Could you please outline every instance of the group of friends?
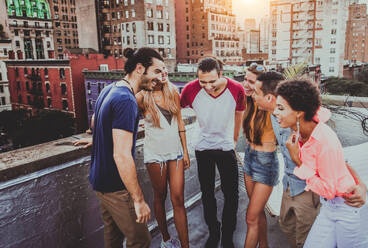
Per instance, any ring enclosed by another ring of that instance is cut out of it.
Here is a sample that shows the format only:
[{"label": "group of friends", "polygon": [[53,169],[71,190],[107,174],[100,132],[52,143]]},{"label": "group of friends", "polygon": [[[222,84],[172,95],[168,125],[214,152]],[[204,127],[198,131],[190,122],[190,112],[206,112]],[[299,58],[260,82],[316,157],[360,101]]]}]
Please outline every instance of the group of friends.
[{"label": "group of friends", "polygon": [[[286,235],[291,247],[323,248],[368,247],[368,238],[360,233],[364,227],[360,215],[367,198],[367,188],[353,169],[345,162],[341,144],[333,130],[326,123],[330,116],[329,111],[321,106],[321,99],[317,85],[305,78],[285,80],[281,73],[266,70],[262,65],[253,64],[248,67],[245,81],[241,83],[222,76],[222,62],[212,57],[203,58],[198,64],[197,79],[187,84],[181,94],[168,79],[168,74],[162,56],[152,48],[124,49],[126,75],[122,80],[104,87],[97,100],[91,126],[93,131],[92,141],[79,141],[76,145],[92,146],[92,153],[89,179],[99,199],[104,226],[104,247],[121,247],[125,238],[127,248],[150,247],[151,237],[146,225],[152,214],[144,198],[138,180],[135,163],[135,148],[140,112],[143,116],[145,132],[144,143],[144,159],[154,192],[154,214],[162,237],[161,248],[189,247],[188,223],[184,201],[185,170],[190,167],[184,122],[181,115],[181,108],[190,107],[195,111],[200,130],[195,148],[195,154],[202,200],[204,219],[208,227],[209,236],[205,244],[205,248],[216,248],[220,244],[225,248],[234,248],[233,235],[236,228],[239,193],[238,163],[235,148],[242,127],[246,141],[243,169],[246,189],[249,199],[246,215],[247,230],[244,248],[268,247],[265,207],[274,186],[279,182],[279,163],[276,151],[278,145],[285,164],[282,182],[284,189],[279,221],[281,229]],[[170,237],[166,220],[165,202],[169,185],[170,195],[178,239]],[[218,221],[215,188],[216,166],[219,173],[224,200],[222,219]]]}]

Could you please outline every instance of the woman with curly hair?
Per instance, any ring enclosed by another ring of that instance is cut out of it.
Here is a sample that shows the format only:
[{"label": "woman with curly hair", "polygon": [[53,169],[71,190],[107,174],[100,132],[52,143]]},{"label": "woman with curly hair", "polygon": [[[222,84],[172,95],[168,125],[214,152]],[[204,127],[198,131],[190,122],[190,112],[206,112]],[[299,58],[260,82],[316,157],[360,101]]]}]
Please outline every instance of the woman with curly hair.
[{"label": "woman with curly hair", "polygon": [[306,181],[306,191],[310,190],[320,195],[322,205],[320,212],[309,233],[306,241],[304,247],[310,248],[319,247],[329,248],[342,247],[368,247],[367,237],[360,235],[360,212],[361,208],[355,208],[346,204],[344,198],[348,193],[350,188],[359,183],[358,178],[354,171],[345,162],[341,143],[333,130],[322,121],[316,118],[316,114],[321,105],[320,93],[316,85],[307,80],[292,80],[281,83],[276,90],[277,98],[276,102],[277,106],[274,113],[279,123],[282,128],[290,128],[294,131],[290,136],[286,144],[292,159],[297,166],[294,170],[294,174],[298,177]]},{"label": "woman with curly hair", "polygon": [[166,220],[165,202],[167,194],[167,185],[169,182],[170,190],[170,197],[173,207],[175,224],[182,248],[189,248],[187,218],[184,203],[184,170],[190,167],[190,162],[187,148],[184,123],[182,119],[180,105],[180,97],[176,88],[168,79],[167,71],[164,71],[162,81],[156,82],[153,91],[141,91],[136,96],[138,105],[144,116],[145,124],[144,153],[144,159],[151,181],[154,193],[154,211],[157,222],[163,238],[161,244],[161,248],[174,248],[181,247],[177,239],[171,239],[168,230]]},{"label": "woman with curly hair", "polygon": [[244,248],[255,248],[259,242],[260,248],[268,247],[267,236],[267,223],[264,209],[267,202],[274,187],[278,182],[279,165],[276,153],[276,138],[272,126],[270,112],[259,109],[253,98],[251,97],[254,92],[254,87],[257,80],[265,70],[263,66],[255,64],[251,64],[247,71],[246,78],[244,86],[247,97],[247,107],[244,116],[243,125],[243,129],[246,139],[246,146],[244,160],[244,165],[243,169],[246,189],[249,200],[246,216],[247,228],[247,233]]}]

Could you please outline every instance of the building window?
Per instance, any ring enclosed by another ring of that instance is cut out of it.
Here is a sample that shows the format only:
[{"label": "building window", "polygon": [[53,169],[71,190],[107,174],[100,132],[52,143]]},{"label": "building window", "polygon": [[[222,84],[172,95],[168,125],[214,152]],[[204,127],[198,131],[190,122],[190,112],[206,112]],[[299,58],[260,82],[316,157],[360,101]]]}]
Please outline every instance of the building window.
[{"label": "building window", "polygon": [[65,72],[64,68],[60,68],[59,71],[59,75],[61,79],[65,79]]},{"label": "building window", "polygon": [[126,23],[126,32],[130,32],[130,27],[129,23]]},{"label": "building window", "polygon": [[329,67],[329,72],[334,72],[334,70],[335,72],[334,67]]},{"label": "building window", "polygon": [[61,85],[61,93],[62,95],[66,95],[67,94],[67,90],[66,85],[67,84],[63,83]]},{"label": "building window", "polygon": [[67,112],[68,108],[68,101],[65,99],[63,99],[62,102],[62,106],[63,110],[66,110]]},{"label": "building window", "polygon": [[50,93],[50,84],[49,83],[45,83],[46,88],[46,92],[49,93]]},{"label": "building window", "polygon": [[0,93],[4,93],[4,86],[2,85],[0,85]]},{"label": "building window", "polygon": [[5,97],[2,97],[1,99],[2,105],[6,105],[6,101]]},{"label": "building window", "polygon": [[89,111],[90,110],[94,109],[93,108],[92,101],[92,99],[89,99],[88,102]]},{"label": "building window", "polygon": [[335,57],[330,57],[330,63],[335,63]]},{"label": "building window", "polygon": [[163,23],[157,23],[158,31],[163,31]]},{"label": "building window", "polygon": [[134,9],[133,8],[131,12],[133,12],[131,14],[133,18],[136,17],[136,13]]},{"label": "building window", "polygon": [[147,9],[147,13],[146,11],[147,17],[152,18],[153,16],[153,10],[151,9]]},{"label": "building window", "polygon": [[163,17],[163,11],[161,10],[157,10],[156,12],[156,16],[158,19],[162,19]]},{"label": "building window", "polygon": [[147,22],[147,27],[148,25],[147,29],[150,30],[154,30],[154,23],[152,22]]},{"label": "building window", "polygon": [[158,44],[164,44],[164,36],[160,35],[158,37]]},{"label": "building window", "polygon": [[125,18],[129,18],[129,11],[127,9],[125,12]]},{"label": "building window", "polygon": [[272,37],[275,38],[276,38],[277,34],[274,30],[272,33]]},{"label": "building window", "polygon": [[22,101],[22,96],[20,95],[18,95],[18,103],[20,103],[21,105]]},{"label": "building window", "polygon": [[331,54],[335,54],[336,50],[335,48],[330,48],[330,52]]},{"label": "building window", "polygon": [[154,36],[152,35],[148,35],[148,43],[150,44],[154,44]]},{"label": "building window", "polygon": [[51,98],[47,98],[47,104],[48,108],[52,108],[52,99]]},{"label": "building window", "polygon": [[332,29],[331,32],[332,35],[336,35],[336,31],[337,33],[336,29]]},{"label": "building window", "polygon": [[276,50],[272,50],[272,54],[276,54]]},{"label": "building window", "polygon": [[171,41],[171,40],[170,36],[167,36],[167,44],[170,45]]}]

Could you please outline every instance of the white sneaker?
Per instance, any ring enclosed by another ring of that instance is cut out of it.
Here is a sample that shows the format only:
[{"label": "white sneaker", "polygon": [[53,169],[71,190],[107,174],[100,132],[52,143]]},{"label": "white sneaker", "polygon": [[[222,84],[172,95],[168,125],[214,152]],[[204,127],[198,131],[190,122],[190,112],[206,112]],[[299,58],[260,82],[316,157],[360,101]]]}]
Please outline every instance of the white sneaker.
[{"label": "white sneaker", "polygon": [[173,248],[181,248],[181,245],[179,240],[175,238],[174,239],[170,239],[171,243]]}]

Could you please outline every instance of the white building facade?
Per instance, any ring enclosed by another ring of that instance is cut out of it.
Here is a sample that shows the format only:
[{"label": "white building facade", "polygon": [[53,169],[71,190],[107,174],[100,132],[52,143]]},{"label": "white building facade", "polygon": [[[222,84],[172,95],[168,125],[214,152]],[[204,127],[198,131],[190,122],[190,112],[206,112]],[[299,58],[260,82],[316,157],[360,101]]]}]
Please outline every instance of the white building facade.
[{"label": "white building facade", "polygon": [[306,61],[310,66],[317,65],[321,66],[322,75],[326,77],[337,76],[343,76],[344,53],[346,24],[348,13],[349,0],[315,0],[311,1],[307,0],[275,0],[270,2],[270,32],[271,36],[269,40],[269,60],[271,65],[280,65],[283,67]]},{"label": "white building facade", "polygon": [[7,75],[7,68],[5,62],[2,60],[7,60],[9,51],[12,49],[10,40],[0,40],[0,112],[6,110],[10,110],[12,109],[10,100],[10,96],[9,85]]}]

